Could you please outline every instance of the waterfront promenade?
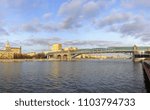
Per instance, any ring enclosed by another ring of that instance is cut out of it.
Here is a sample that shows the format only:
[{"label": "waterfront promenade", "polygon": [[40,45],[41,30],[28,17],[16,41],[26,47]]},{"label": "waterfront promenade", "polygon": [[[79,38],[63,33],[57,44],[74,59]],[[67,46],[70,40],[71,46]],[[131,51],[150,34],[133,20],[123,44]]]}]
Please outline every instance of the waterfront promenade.
[{"label": "waterfront promenade", "polygon": [[[0,62],[23,62],[34,61],[32,62],[37,61],[55,61],[51,59],[0,59]],[[59,59],[54,59],[57,61]]]},{"label": "waterfront promenade", "polygon": [[[0,59],[0,62],[39,62],[37,61],[43,62],[56,61],[69,61],[71,60],[67,60],[53,59]],[[124,58],[120,58],[116,59],[73,59],[70,61],[74,61],[87,60],[122,60],[120,59],[125,60],[127,59]]]}]

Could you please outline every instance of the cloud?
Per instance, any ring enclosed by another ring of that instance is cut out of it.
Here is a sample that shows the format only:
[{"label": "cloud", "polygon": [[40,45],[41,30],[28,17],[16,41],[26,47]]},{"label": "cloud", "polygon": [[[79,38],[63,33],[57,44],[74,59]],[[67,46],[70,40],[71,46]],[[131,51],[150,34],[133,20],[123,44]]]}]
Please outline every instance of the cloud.
[{"label": "cloud", "polygon": [[9,35],[9,34],[5,28],[4,27],[6,24],[4,20],[3,15],[4,14],[0,13],[0,36]]},{"label": "cloud", "polygon": [[34,46],[38,45],[43,46],[47,46],[52,43],[59,42],[62,40],[58,37],[53,37],[45,38],[41,38],[37,37],[39,38],[36,37],[36,38],[32,36],[30,39],[27,39],[21,43],[26,46]]},{"label": "cloud", "polygon": [[4,42],[0,42],[0,48],[1,50],[2,48],[1,47],[4,46]]},{"label": "cloud", "polygon": [[82,27],[87,23],[90,25],[95,17],[99,16],[99,13],[109,5],[114,2],[112,1],[114,0],[105,1],[107,0],[68,0],[61,4],[61,5],[58,9],[57,16],[59,19],[56,23],[55,20],[54,20],[48,19],[50,18],[51,14],[52,13],[45,13],[42,17],[45,19],[50,20],[46,22],[32,20],[32,21],[24,23],[19,26],[17,26],[11,30],[15,32],[19,31],[32,33],[37,32],[52,32],[68,30],[78,29]]},{"label": "cloud", "polygon": [[122,4],[120,4],[126,8],[134,8],[138,7],[143,8],[150,8],[150,1],[148,0],[126,0],[122,1]]},{"label": "cloud", "polygon": [[45,13],[43,16],[44,19],[49,19],[51,17],[51,13],[49,12],[50,13]]},{"label": "cloud", "polygon": [[[49,32],[53,32],[66,31],[75,29],[79,29],[84,28],[87,24],[87,28],[92,29],[96,27],[101,30],[103,29],[106,33],[108,32],[112,32],[121,34],[121,36],[128,37],[137,38],[145,42],[147,38],[148,40],[150,27],[150,22],[148,19],[149,15],[144,16],[140,15],[142,13],[135,13],[140,11],[138,10],[127,10],[123,9],[120,7],[120,3],[118,3],[119,6],[114,5],[112,4],[118,1],[112,0],[65,0],[58,8],[56,11],[56,15],[51,15],[51,13],[44,13],[40,18],[38,14],[42,15],[39,12],[36,17],[38,17],[39,17],[38,20],[33,18],[33,17],[25,19],[22,20],[22,24],[19,25],[12,29],[15,32],[25,32],[32,33]],[[150,1],[146,0],[125,0],[121,3],[129,7],[149,7],[150,3]],[[30,3],[29,1],[25,3],[25,0],[17,0],[11,1],[8,4],[9,0],[1,0],[0,3],[4,3],[4,5],[8,5],[10,6],[14,4],[15,7],[27,6],[26,3]],[[0,34],[3,35],[7,35],[9,34],[5,28],[4,27],[0,27]],[[34,40],[30,39],[36,44],[46,44],[44,40],[40,39],[42,42],[37,41],[33,39]],[[80,42],[72,42],[73,44],[78,43],[82,44],[83,43],[85,45],[87,41],[82,42],[78,41]],[[39,1],[36,5],[36,9],[37,8],[40,2]],[[50,19],[48,18],[53,17],[57,19]],[[97,42],[93,40],[93,45]],[[43,9],[39,11],[46,12]],[[33,6],[33,1],[31,0],[31,3]],[[88,42],[87,44],[88,46],[88,43],[92,45],[92,44]],[[27,21],[30,19],[32,21]],[[15,24],[21,23],[19,22]],[[34,11],[36,10],[31,10]],[[118,10],[116,11],[113,10]],[[131,11],[129,12],[126,11]]]},{"label": "cloud", "polygon": [[41,5],[42,7],[45,2],[42,1],[44,0],[0,0],[0,6],[8,8],[12,8],[13,9],[14,8],[19,9],[17,8],[22,9],[24,9],[25,8],[29,10],[31,7],[34,8],[39,8]]},{"label": "cloud", "polygon": [[75,27],[78,27],[78,23],[79,25],[81,21],[81,12],[83,3],[87,0],[70,0],[72,1],[68,1],[62,4],[59,9],[58,12],[58,13],[62,18],[63,16],[63,20],[59,23],[58,29],[66,30],[67,29],[71,29]]},{"label": "cloud", "polygon": [[21,45],[23,45],[27,47],[38,46],[40,46],[44,48],[44,47],[51,46],[55,43],[62,43],[63,47],[69,47],[73,46],[81,48],[92,47],[104,47],[115,46],[124,45],[126,45],[121,42],[117,41],[113,41],[97,40],[65,40],[59,37],[55,37],[43,38],[37,38],[37,37],[35,38],[34,36],[30,36],[32,37],[23,41],[21,41]]},{"label": "cloud", "polygon": [[[146,42],[150,42],[150,32],[146,34],[144,34],[144,38],[143,36],[141,40],[146,43]],[[149,45],[149,44],[148,43],[148,45]]]},{"label": "cloud", "polygon": [[36,28],[36,25],[27,24],[23,24],[22,26],[22,30],[28,32],[39,32],[41,30],[39,30],[37,26]]},{"label": "cloud", "polygon": [[42,26],[44,25],[40,24],[39,20],[35,19],[32,20],[32,21],[18,25],[15,26],[11,28],[11,32],[15,33],[20,32],[25,32],[34,33],[42,31]]},{"label": "cloud", "polygon": [[139,37],[141,36],[143,32],[146,32],[147,28],[145,23],[140,21],[138,23],[136,22],[128,23],[121,25],[119,31],[123,34],[132,36]]},{"label": "cloud", "polygon": [[8,36],[9,34],[5,29],[1,28],[0,29],[0,35],[3,36]]},{"label": "cloud", "polygon": [[24,5],[22,4],[24,4],[26,0],[0,0],[0,6],[11,7],[20,7]]},{"label": "cloud", "polygon": [[58,24],[52,23],[47,23],[45,24],[40,24],[42,25],[41,28],[42,26],[41,31],[51,32],[55,32],[59,30],[59,28]]},{"label": "cloud", "polygon": [[149,36],[150,38],[150,31],[149,33],[150,27],[150,23],[146,18],[139,16],[135,16],[137,17],[134,17],[130,20],[127,22],[122,23],[122,24],[117,25],[113,26],[115,25],[109,27],[109,31],[120,33],[123,37],[132,37],[136,39],[140,39],[141,41],[145,41],[145,38],[146,40]]},{"label": "cloud", "polygon": [[150,1],[148,0],[135,0],[133,1],[135,5],[143,6],[146,7],[150,7]]},{"label": "cloud", "polygon": [[102,19],[97,20],[94,22],[97,27],[97,28],[102,29],[107,29],[108,32],[112,32],[119,33],[124,37],[132,37],[136,39],[137,39],[137,38],[142,40],[143,41],[149,37],[150,35],[149,31],[150,29],[150,24],[149,20],[148,20],[144,17],[140,15],[130,14],[132,13],[127,13],[121,12],[123,13],[117,12],[119,13],[115,12],[116,13],[112,12],[113,13],[107,16]]},{"label": "cloud", "polygon": [[85,16],[89,17],[89,15],[94,15],[93,17],[97,15],[95,14],[99,12],[107,6],[115,2],[112,0],[107,1],[105,0],[70,0],[70,1],[68,0],[68,1],[62,4],[59,9],[58,13],[59,15],[68,16],[75,16],[76,14],[76,17],[81,17],[79,16],[87,17]]},{"label": "cloud", "polygon": [[67,29],[71,29],[81,27],[81,25],[78,21],[77,23],[77,19],[74,19],[74,17],[69,17],[67,18],[62,22],[58,25],[58,29],[63,30]]},{"label": "cloud", "polygon": [[129,13],[125,13],[121,12],[123,13],[119,12],[112,12],[111,14],[99,20],[97,20],[94,22],[96,25],[97,26],[100,28],[102,28],[113,25],[122,23],[126,22],[130,22],[128,21],[132,19],[135,17],[131,14]]},{"label": "cloud", "polygon": [[75,40],[73,41],[67,41],[63,43],[63,45],[68,46],[72,46],[83,47],[84,48],[89,46],[92,47],[106,47],[113,46],[117,46],[123,43],[116,41],[110,41],[96,40]]},{"label": "cloud", "polygon": [[38,20],[35,19],[31,21],[20,25],[13,28],[12,31],[13,32],[19,32],[17,31],[24,32],[32,33],[43,32],[55,32],[59,30],[60,30],[61,27],[59,25],[61,24],[54,24],[49,22],[43,23]]},{"label": "cloud", "polygon": [[[58,12],[59,15],[64,17],[64,19],[62,23],[64,25],[64,29],[69,29],[65,27],[67,27],[71,28],[72,27],[76,27],[77,25],[77,28],[82,26],[83,24],[83,22],[87,22],[90,23],[90,20],[96,18],[94,17],[99,16],[99,14],[102,10],[106,8],[106,6],[111,5],[109,4],[114,2],[112,0],[108,1],[104,0],[99,1],[101,0],[72,0],[68,1],[62,4],[59,9]],[[69,23],[65,22],[68,21],[69,21]]]},{"label": "cloud", "polygon": [[69,0],[71,1],[67,1],[62,4],[59,9],[58,12],[59,15],[68,16],[73,16],[71,15],[75,16],[73,15],[78,15],[78,14],[81,9],[81,7],[83,3],[85,0]]},{"label": "cloud", "polygon": [[21,24],[21,25],[16,26],[11,29],[11,32],[26,32],[30,33],[45,32],[55,32],[60,31],[67,30],[71,29],[70,30],[74,28],[80,27],[82,26],[78,23],[74,23],[76,22],[76,20],[70,17],[71,18],[67,18],[61,22],[57,23],[53,23],[49,22],[43,23],[36,19],[33,20],[29,22]]},{"label": "cloud", "polygon": [[[147,38],[148,39],[150,36],[150,31],[149,33],[150,27],[150,22],[146,21],[136,21],[134,22],[125,24],[120,26],[119,32],[124,36],[130,36],[136,38],[138,38],[145,42]],[[149,42],[148,40],[147,42]]]},{"label": "cloud", "polygon": [[87,3],[83,5],[83,8],[81,13],[82,15],[80,16],[86,17],[84,18],[96,16],[98,13],[101,6],[101,8],[105,5],[102,5],[102,6],[97,3],[93,1],[91,1],[87,2]]}]

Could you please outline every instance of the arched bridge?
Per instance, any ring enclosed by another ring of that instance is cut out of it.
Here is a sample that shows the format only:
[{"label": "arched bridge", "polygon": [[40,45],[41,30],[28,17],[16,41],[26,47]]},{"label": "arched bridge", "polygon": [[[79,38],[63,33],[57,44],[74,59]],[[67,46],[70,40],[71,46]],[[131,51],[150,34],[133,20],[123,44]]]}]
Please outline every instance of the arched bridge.
[{"label": "arched bridge", "polygon": [[50,52],[47,54],[47,58],[50,59],[52,58],[64,60],[71,60],[71,59],[83,54],[93,54],[108,53],[123,53],[127,54],[127,53],[132,55],[133,53],[133,51],[131,50],[106,50],[108,49],[104,50],[90,49],[80,49],[82,50],[70,51],[64,51]]},{"label": "arched bridge", "polygon": [[148,48],[144,49],[142,49],[138,47],[135,45],[129,49],[116,49],[112,48],[98,49],[100,48],[96,49],[81,49],[74,51],[63,51],[65,50],[59,51],[52,51],[47,54],[47,58],[49,59],[54,58],[52,59],[66,60],[70,60],[80,55],[85,54],[93,54],[108,53],[122,53],[127,54],[132,56],[133,61],[137,61],[145,59],[150,59],[150,50]]}]

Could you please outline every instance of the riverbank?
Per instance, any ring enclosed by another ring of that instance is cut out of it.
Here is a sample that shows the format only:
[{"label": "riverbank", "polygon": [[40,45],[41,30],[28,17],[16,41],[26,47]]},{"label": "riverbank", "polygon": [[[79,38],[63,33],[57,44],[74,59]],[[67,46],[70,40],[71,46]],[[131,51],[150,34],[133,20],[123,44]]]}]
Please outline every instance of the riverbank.
[{"label": "riverbank", "polygon": [[[69,61],[71,60],[66,60],[52,59],[0,59],[0,62],[7,62],[5,63],[10,62],[44,62],[57,61]],[[81,59],[79,59],[73,59],[70,61],[77,61]]]},{"label": "riverbank", "polygon": [[59,61],[56,59],[0,59],[0,62],[31,62],[44,61],[55,61],[53,60]]},{"label": "riverbank", "polygon": [[[53,61],[69,61],[71,60],[67,60],[53,59],[0,59],[0,62],[44,62],[48,61],[46,62]],[[74,61],[87,60],[96,60],[94,59],[73,59],[70,61]],[[99,60],[111,60],[109,59],[96,59]],[[119,60],[121,59],[112,59],[115,60]],[[121,60],[126,60],[127,59],[123,59]]]}]

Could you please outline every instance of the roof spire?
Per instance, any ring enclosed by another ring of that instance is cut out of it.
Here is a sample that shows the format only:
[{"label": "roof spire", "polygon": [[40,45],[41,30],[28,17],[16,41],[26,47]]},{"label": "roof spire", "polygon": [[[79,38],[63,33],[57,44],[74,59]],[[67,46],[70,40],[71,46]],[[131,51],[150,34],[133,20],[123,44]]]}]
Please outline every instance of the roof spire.
[{"label": "roof spire", "polygon": [[7,41],[5,47],[10,47],[10,44],[8,40]]}]

